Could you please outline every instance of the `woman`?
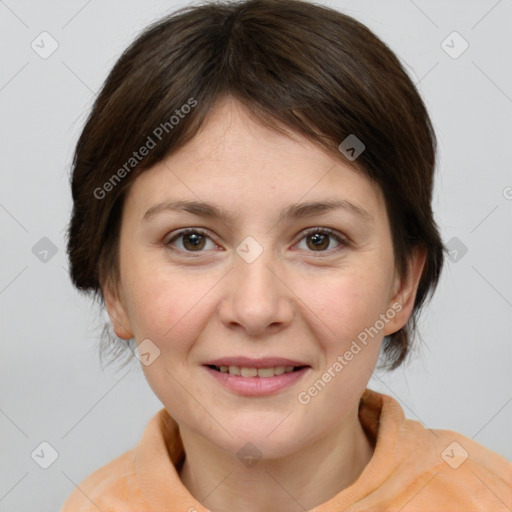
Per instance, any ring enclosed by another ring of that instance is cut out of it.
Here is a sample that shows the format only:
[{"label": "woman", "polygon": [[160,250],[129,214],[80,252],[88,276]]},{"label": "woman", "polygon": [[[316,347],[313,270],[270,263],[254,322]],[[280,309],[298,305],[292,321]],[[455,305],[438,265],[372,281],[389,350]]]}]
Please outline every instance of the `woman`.
[{"label": "woman", "polygon": [[182,10],[149,27],[118,60],[99,95],[76,147],[72,181],[74,206],[68,245],[73,283],[80,289],[96,293],[104,303],[120,343],[134,344],[148,382],[165,407],[150,422],[138,446],[94,473],[70,496],[62,511],[143,511],[394,510],[510,510],[512,465],[499,455],[454,432],[428,429],[406,418],[396,400],[366,389],[381,350],[390,369],[398,367],[408,355],[416,315],[437,284],[443,261],[443,247],[431,209],[436,140],[423,102],[393,53],[361,23],[328,8],[294,0],[257,0],[235,3],[212,3]]}]

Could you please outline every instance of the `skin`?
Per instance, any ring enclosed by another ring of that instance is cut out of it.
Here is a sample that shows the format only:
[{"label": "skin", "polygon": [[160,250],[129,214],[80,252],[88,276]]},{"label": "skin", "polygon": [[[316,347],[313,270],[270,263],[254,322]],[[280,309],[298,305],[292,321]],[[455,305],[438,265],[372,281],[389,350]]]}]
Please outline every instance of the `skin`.
[{"label": "skin", "polygon": [[[124,206],[119,249],[120,278],[117,282],[107,281],[103,287],[105,302],[117,335],[124,339],[151,340],[161,353],[144,371],[149,384],[179,426],[187,456],[180,477],[192,494],[212,511],[298,511],[320,505],[355,481],[371,458],[373,449],[359,422],[357,412],[359,400],[373,372],[384,335],[398,331],[409,318],[426,255],[418,249],[410,258],[407,276],[400,277],[396,271],[389,223],[381,190],[363,174],[297,135],[283,136],[254,122],[239,103],[229,99],[218,104],[201,130],[185,147],[136,178]],[[312,368],[293,386],[266,397],[239,396],[220,385],[202,366],[205,361],[225,356],[282,357],[302,361]],[[354,358],[306,405],[298,402],[298,394],[308,389],[350,346],[356,338],[396,304],[402,307]],[[278,220],[280,210],[292,204],[341,198],[366,211],[369,218],[358,216],[348,207],[304,217]],[[205,201],[224,207],[233,217],[230,221],[163,209],[144,219],[145,213],[157,204],[177,200]],[[264,251],[250,264],[237,254],[236,247],[250,235]],[[199,252],[187,237],[172,239],[182,228],[203,228],[208,234]],[[256,446],[263,457],[252,467],[246,467],[235,454],[248,442]],[[330,228],[346,242],[339,243],[334,237],[321,238],[321,249],[312,243],[315,234],[303,235],[306,228]]]}]

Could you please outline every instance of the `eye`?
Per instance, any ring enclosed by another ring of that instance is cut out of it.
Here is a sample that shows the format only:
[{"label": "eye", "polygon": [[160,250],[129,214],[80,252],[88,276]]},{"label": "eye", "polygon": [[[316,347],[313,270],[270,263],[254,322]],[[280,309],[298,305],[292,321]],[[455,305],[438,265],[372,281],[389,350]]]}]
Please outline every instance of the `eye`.
[{"label": "eye", "polygon": [[198,229],[193,229],[191,228],[178,232],[166,242],[166,245],[175,247],[180,250],[187,252],[202,252],[204,248],[205,250],[214,249],[218,247],[210,238],[205,231]]},{"label": "eye", "polygon": [[[341,235],[332,229],[315,227],[305,231],[303,236],[298,245],[299,249],[307,250],[309,252],[325,252],[342,248],[349,245],[349,241]],[[188,228],[174,234],[165,244],[172,249],[190,253],[194,252],[198,253],[219,248],[219,246],[209,237],[207,232],[201,229],[195,228]],[[300,245],[305,243],[306,247]]]},{"label": "eye", "polygon": [[305,240],[306,250],[313,252],[325,252],[333,249],[333,244],[335,242],[334,249],[344,247],[348,245],[348,241],[335,231],[327,228],[319,228],[317,227],[308,229],[305,233],[299,244],[299,248],[304,249],[304,247],[300,247],[301,242]]}]

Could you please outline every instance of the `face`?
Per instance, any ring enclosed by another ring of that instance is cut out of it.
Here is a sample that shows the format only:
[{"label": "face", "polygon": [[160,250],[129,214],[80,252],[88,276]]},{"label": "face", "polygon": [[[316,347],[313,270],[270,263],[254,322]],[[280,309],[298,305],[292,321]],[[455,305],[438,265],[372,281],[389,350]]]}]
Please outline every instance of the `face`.
[{"label": "face", "polygon": [[357,404],[375,366],[383,337],[401,328],[409,316],[421,265],[411,279],[399,279],[395,267],[391,235],[382,192],[367,177],[298,136],[292,139],[254,123],[236,102],[226,101],[218,105],[203,128],[189,144],[136,179],[126,197],[120,237],[120,281],[104,289],[106,304],[118,336],[135,339],[141,350],[144,371],[149,384],[178,424],[224,449],[235,452],[250,441],[267,457],[282,457],[331,433],[348,421],[357,421]]}]

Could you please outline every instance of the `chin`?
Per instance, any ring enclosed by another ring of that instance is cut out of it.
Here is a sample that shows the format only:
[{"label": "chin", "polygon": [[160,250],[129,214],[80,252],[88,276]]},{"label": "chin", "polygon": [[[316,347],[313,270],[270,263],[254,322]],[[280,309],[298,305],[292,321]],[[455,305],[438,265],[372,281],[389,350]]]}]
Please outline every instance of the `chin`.
[{"label": "chin", "polygon": [[210,439],[216,444],[227,450],[237,454],[239,458],[245,455],[252,456],[257,458],[276,459],[292,454],[300,443],[300,439],[306,438],[306,434],[299,431],[300,427],[287,422],[289,418],[285,418],[290,411],[277,413],[264,414],[256,413],[245,415],[238,414],[233,420],[228,421],[229,427],[228,431],[234,436],[232,437],[222,430],[222,439]]}]

